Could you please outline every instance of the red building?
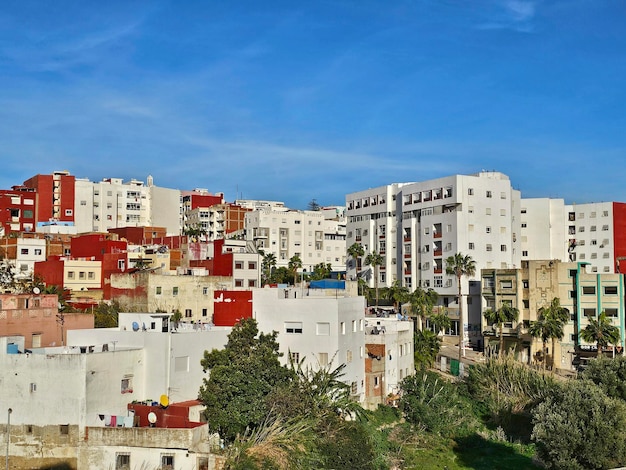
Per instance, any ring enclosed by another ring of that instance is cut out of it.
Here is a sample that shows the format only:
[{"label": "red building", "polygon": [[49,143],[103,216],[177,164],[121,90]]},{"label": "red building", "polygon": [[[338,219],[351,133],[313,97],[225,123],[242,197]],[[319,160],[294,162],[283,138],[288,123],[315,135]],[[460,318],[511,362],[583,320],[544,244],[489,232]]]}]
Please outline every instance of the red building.
[{"label": "red building", "polygon": [[101,274],[103,294],[104,299],[111,299],[110,279],[111,275],[125,272],[128,268],[127,240],[119,240],[116,234],[94,233],[76,236],[71,239],[71,252],[73,258],[91,259],[102,262],[102,272]]},{"label": "red building", "polygon": [[152,244],[155,239],[157,240],[166,237],[167,232],[165,227],[124,227],[120,228],[112,228],[108,229],[108,233],[113,233],[118,235],[119,239],[126,239],[131,244],[137,245]]},{"label": "red building", "polygon": [[59,221],[64,222],[74,223],[75,185],[75,176],[70,175],[68,171],[57,171],[50,175],[36,175],[24,182],[25,187],[33,189],[37,193],[36,212],[35,217],[37,222]]},{"label": "red building", "polygon": [[613,226],[614,248],[614,253],[616,264],[615,271],[623,274],[626,273],[626,203],[613,202]]},{"label": "red building", "polygon": [[0,190],[0,233],[7,235],[14,232],[34,231],[36,226],[36,208],[37,194],[34,189],[21,186],[14,186],[12,190]]},{"label": "red building", "polygon": [[240,320],[244,318],[252,318],[252,291],[214,291],[214,306],[213,323],[217,326],[234,326]]}]

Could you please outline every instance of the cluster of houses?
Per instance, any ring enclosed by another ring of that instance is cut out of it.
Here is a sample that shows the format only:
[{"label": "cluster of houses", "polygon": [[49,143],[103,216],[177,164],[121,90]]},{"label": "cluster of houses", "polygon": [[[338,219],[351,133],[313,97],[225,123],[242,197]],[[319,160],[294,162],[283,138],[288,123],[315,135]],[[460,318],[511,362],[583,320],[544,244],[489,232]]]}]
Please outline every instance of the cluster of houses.
[{"label": "cluster of houses", "polygon": [[[499,341],[500,330],[487,322],[483,311],[509,305],[519,309],[519,319],[501,326],[507,350],[514,348],[520,360],[532,365],[545,360],[543,344],[528,332],[540,309],[557,297],[571,315],[563,336],[548,353],[555,368],[569,372],[598,351],[580,339],[579,331],[603,311],[620,330],[621,340],[609,354],[624,348],[624,278],[626,254],[626,203],[565,204],[562,199],[522,198],[505,174],[487,171],[421,182],[397,183],[347,194],[345,205],[293,211],[277,201],[225,201],[223,194],[199,189],[183,191],[155,186],[151,176],[146,183],[109,178],[95,183],[60,170],[49,175],[38,175],[9,190],[0,190],[0,258],[2,262],[0,304],[0,361],[4,372],[0,380],[0,423],[6,422],[6,432],[0,438],[14,469],[67,462],[75,468],[220,468],[220,458],[211,451],[220,445],[219,436],[212,436],[196,395],[206,375],[199,364],[205,350],[223,347],[234,324],[242,318],[256,318],[260,331],[277,331],[284,363],[294,360],[315,368],[345,364],[344,377],[355,399],[371,409],[397,395],[400,380],[414,372],[413,323],[405,312],[389,309],[372,315],[358,285],[434,289],[439,295],[439,308],[452,319],[446,337],[479,350]],[[277,267],[287,267],[294,256],[302,262],[291,285],[262,286],[263,260],[270,253]],[[468,254],[476,263],[476,275],[458,279],[446,273],[446,258],[456,253]],[[94,328],[94,308],[113,301],[125,308],[115,328]],[[306,276],[319,264],[328,265],[342,279],[326,284],[306,283]],[[363,256],[349,257],[347,248],[356,243],[363,247]],[[381,265],[366,265],[367,254],[381,255]],[[54,291],[66,293],[63,306]],[[459,308],[468,314],[460,325]]]}]

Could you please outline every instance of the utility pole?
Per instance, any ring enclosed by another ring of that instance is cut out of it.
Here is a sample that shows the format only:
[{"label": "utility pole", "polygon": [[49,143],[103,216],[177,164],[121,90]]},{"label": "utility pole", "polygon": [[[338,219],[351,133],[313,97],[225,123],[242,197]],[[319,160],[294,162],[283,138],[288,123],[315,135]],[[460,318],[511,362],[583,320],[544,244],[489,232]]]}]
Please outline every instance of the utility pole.
[{"label": "utility pole", "polygon": [[10,437],[10,417],[13,409],[9,408],[8,409],[7,423],[6,442],[7,440],[6,447],[6,470],[9,470],[9,459]]}]

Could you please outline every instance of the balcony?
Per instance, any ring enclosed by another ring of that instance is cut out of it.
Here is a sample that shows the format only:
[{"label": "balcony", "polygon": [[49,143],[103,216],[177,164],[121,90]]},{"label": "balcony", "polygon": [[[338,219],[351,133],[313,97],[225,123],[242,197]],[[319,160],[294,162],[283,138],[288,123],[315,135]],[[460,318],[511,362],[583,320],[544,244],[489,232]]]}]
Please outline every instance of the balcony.
[{"label": "balcony", "polygon": [[404,275],[411,275],[412,273],[411,269],[405,269],[404,271]]},{"label": "balcony", "polygon": [[409,253],[405,253],[404,256],[405,259],[409,259],[411,258],[411,254]]},{"label": "balcony", "polygon": [[434,256],[442,256],[442,250],[440,249],[436,249],[433,253]]},{"label": "balcony", "polygon": [[440,267],[435,267],[434,269],[434,273],[437,274],[441,274],[443,273],[443,269]]},{"label": "balcony", "polygon": [[434,232],[433,234],[433,238],[438,239],[442,238],[442,233],[440,232]]},{"label": "balcony", "polygon": [[405,234],[404,238],[404,242],[411,242],[411,238],[410,236],[406,236]]}]

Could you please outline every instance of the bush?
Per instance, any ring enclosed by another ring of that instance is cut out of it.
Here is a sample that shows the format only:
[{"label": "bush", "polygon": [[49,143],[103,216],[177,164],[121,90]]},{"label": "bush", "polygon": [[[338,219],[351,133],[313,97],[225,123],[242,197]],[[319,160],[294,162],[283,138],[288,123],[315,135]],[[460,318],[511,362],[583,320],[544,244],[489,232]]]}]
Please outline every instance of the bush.
[{"label": "bush", "polygon": [[472,419],[472,415],[469,404],[458,395],[456,386],[450,383],[434,372],[426,371],[421,371],[404,379],[401,384],[402,396],[400,400],[400,407],[407,422],[421,426],[424,430],[446,436],[455,435],[463,425],[469,425]]},{"label": "bush", "polygon": [[591,360],[581,376],[584,379],[590,380],[602,388],[605,393],[610,397],[626,400],[626,357],[619,356],[613,359],[602,357]]},{"label": "bush", "polygon": [[[495,424],[503,425],[510,434],[514,429],[519,436],[524,434],[524,419],[530,427],[530,414],[533,408],[547,397],[556,385],[554,378],[547,374],[536,371],[515,360],[510,354],[501,358],[495,357],[488,359],[486,363],[471,367],[465,380],[469,395],[474,399],[484,404],[490,417]],[[524,436],[529,439],[530,428]]]},{"label": "bush", "polygon": [[537,406],[532,413],[534,426],[532,437],[537,443],[537,454],[548,468],[561,469],[599,469],[616,467],[626,463],[626,450],[624,429],[626,429],[626,405],[621,401],[607,397],[599,387],[587,380],[573,380],[555,387],[545,401]]}]

